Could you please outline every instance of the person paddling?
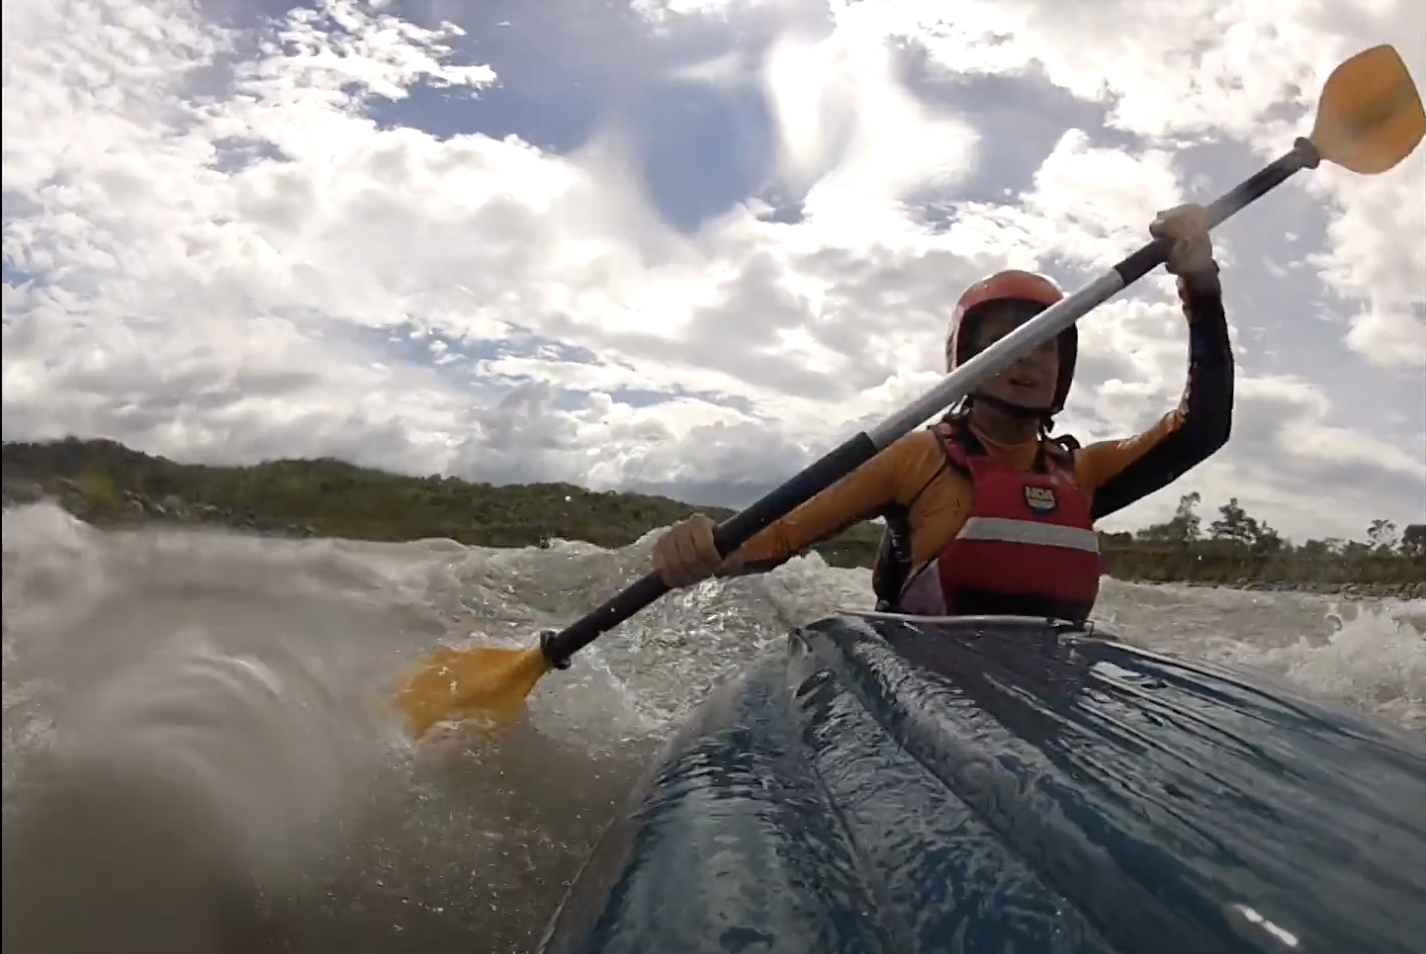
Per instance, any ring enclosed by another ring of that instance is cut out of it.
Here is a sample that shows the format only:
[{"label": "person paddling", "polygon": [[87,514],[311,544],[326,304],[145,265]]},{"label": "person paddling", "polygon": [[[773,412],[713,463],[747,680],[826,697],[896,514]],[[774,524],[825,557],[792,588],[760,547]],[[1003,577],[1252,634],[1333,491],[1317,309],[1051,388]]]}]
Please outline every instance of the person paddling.
[{"label": "person paddling", "polygon": [[[401,679],[391,702],[416,738],[452,714],[518,714],[543,675],[570,666],[574,655],[675,588],[716,573],[743,573],[768,568],[860,519],[883,513],[889,524],[874,576],[879,607],[909,612],[1085,615],[1097,597],[1099,563],[1092,522],[1167,485],[1226,443],[1232,422],[1233,366],[1218,277],[1207,232],[1293,177],[1327,162],[1359,175],[1378,175],[1400,165],[1426,137],[1426,108],[1399,52],[1383,43],[1356,54],[1333,69],[1324,85],[1310,134],[1206,207],[1183,206],[1161,214],[1149,228],[1155,237],[1068,296],[1046,279],[1021,273],[995,275],[969,288],[955,310],[946,354],[953,369],[911,403],[847,439],[719,526],[703,515],[681,523],[656,542],[652,569],[562,629],[541,632],[535,645],[520,649],[489,645],[439,646]],[[1188,385],[1179,406],[1141,435],[1087,446],[1051,434],[1051,421],[1067,397],[1078,345],[1070,330],[1079,318],[1164,264],[1176,276],[1191,340]],[[928,431],[916,434],[917,425],[950,406],[956,410]]]},{"label": "person paddling", "polygon": [[[1083,621],[1097,599],[1101,565],[1093,522],[1169,485],[1227,443],[1231,427],[1235,370],[1205,208],[1188,204],[1159,214],[1148,231],[1166,247],[1166,269],[1175,276],[1189,332],[1188,384],[1178,405],[1137,436],[1082,445],[1068,435],[1051,436],[1053,419],[1064,407],[1072,383],[1079,346],[1074,325],[978,388],[931,428],[909,434],[820,494],[761,531],[726,559],[718,556],[712,518],[697,513],[668,530],[654,545],[652,566],[668,587],[685,587],[708,577],[764,572],[862,520],[882,516],[887,524],[872,575],[878,610],[916,615],[1030,615]],[[952,312],[945,354],[948,372],[1065,296],[1057,285],[1044,275],[1008,269],[967,287]]]}]

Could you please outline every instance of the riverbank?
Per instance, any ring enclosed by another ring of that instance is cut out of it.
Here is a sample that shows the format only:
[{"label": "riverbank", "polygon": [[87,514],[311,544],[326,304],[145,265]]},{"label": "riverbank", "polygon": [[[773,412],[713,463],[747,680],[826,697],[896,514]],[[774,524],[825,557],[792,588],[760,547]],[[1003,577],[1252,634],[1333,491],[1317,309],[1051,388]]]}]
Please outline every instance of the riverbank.
[{"label": "riverbank", "polygon": [[[243,468],[182,464],[138,452],[110,440],[3,444],[3,492],[6,505],[49,499],[91,525],[108,528],[158,524],[228,528],[238,532],[290,537],[338,537],[395,542],[426,538],[449,538],[467,545],[497,547],[540,546],[555,538],[584,540],[610,549],[626,546],[653,528],[669,525],[699,509],[720,520],[733,512],[649,495],[592,491],[564,483],[496,487],[452,478],[397,475],[329,459],[273,461]],[[1350,554],[1323,552],[1322,546],[1282,546],[1270,552],[1211,539],[1176,545],[1139,541],[1126,534],[1100,534],[1107,574],[1131,581],[1227,586],[1251,590],[1297,590],[1367,597],[1421,598],[1426,595],[1426,559],[1357,545]],[[864,522],[813,549],[834,567],[869,566],[875,557],[881,527]]]}]

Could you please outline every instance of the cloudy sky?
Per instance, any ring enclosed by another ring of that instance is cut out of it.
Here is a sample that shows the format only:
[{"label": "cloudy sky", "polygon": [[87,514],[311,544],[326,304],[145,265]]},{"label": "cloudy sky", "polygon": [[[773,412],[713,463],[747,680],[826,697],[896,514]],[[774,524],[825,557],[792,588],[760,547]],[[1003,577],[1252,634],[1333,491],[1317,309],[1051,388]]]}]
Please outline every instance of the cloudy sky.
[{"label": "cloudy sky", "polygon": [[[399,470],[507,482],[557,480],[661,492],[696,502],[741,504],[936,381],[949,306],[965,283],[1003,265],[1041,268],[1074,287],[1141,243],[1156,210],[1212,199],[1304,132],[1322,78],[1350,52],[1394,41],[1420,81],[1426,74],[1426,7],[1409,0],[679,0],[332,0],[291,8],[288,0],[3,0],[4,439],[102,435],[186,462],[328,455]],[[1368,181],[1328,168],[1301,176],[1216,236],[1240,369],[1232,444],[1176,486],[1106,522],[1113,529],[1163,519],[1189,489],[1216,505],[1233,495],[1287,534],[1361,536],[1369,519],[1426,520],[1426,161],[1422,149],[1394,172]],[[1061,424],[1083,440],[1128,436],[1174,404],[1183,386],[1186,332],[1161,275],[1083,320],[1081,369]]]}]

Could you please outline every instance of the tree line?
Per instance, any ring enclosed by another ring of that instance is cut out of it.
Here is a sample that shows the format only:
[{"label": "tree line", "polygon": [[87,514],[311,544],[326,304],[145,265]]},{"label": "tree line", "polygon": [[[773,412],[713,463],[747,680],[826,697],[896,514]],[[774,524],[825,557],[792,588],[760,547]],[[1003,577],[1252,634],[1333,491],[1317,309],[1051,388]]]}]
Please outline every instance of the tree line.
[{"label": "tree line", "polygon": [[[699,509],[720,520],[733,512],[724,508],[698,507],[659,496],[594,491],[568,484],[493,486],[446,476],[413,477],[360,467],[332,459],[271,461],[253,466],[188,465],[137,452],[114,441],[67,439],[58,442],[3,444],[3,472],[7,498],[32,499],[34,489],[51,494],[91,523],[111,524],[163,516],[259,527],[262,521],[301,526],[318,535],[387,541],[442,537],[477,546],[536,546],[555,538],[584,540],[609,548],[625,546],[653,528],[668,525]],[[1426,579],[1426,524],[1398,527],[1386,519],[1371,522],[1363,540],[1313,539],[1295,547],[1265,522],[1247,513],[1236,498],[1223,505],[1205,528],[1199,514],[1200,494],[1183,495],[1172,518],[1134,533],[1100,533],[1108,573],[1125,579],[1299,586],[1363,584],[1405,591]],[[865,522],[813,548],[834,566],[870,566],[880,540],[880,526]]]},{"label": "tree line", "polygon": [[1145,580],[1196,580],[1206,582],[1272,582],[1286,584],[1322,584],[1377,583],[1408,587],[1426,582],[1426,524],[1410,524],[1400,528],[1387,518],[1373,520],[1364,530],[1364,539],[1314,538],[1294,546],[1266,522],[1249,514],[1236,497],[1218,507],[1218,516],[1205,527],[1198,511],[1203,499],[1195,492],[1181,496],[1172,519],[1129,533],[1100,534],[1110,572]]}]

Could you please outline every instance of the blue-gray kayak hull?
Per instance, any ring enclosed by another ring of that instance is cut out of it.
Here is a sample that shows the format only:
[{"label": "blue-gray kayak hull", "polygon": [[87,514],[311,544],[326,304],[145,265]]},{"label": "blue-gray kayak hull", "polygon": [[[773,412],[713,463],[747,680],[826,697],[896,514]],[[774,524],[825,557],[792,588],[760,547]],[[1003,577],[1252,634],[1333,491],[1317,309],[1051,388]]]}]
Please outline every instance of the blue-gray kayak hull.
[{"label": "blue-gray kayak hull", "polygon": [[862,613],[828,618],[791,634],[786,655],[763,661],[707,701],[675,736],[586,864],[547,933],[545,954],[702,954],[706,952],[786,952],[790,954],[1010,954],[1016,952],[1421,954],[1426,937],[1426,755],[1411,739],[1234,671],[1155,655],[1079,630],[1021,619],[920,620]]}]

